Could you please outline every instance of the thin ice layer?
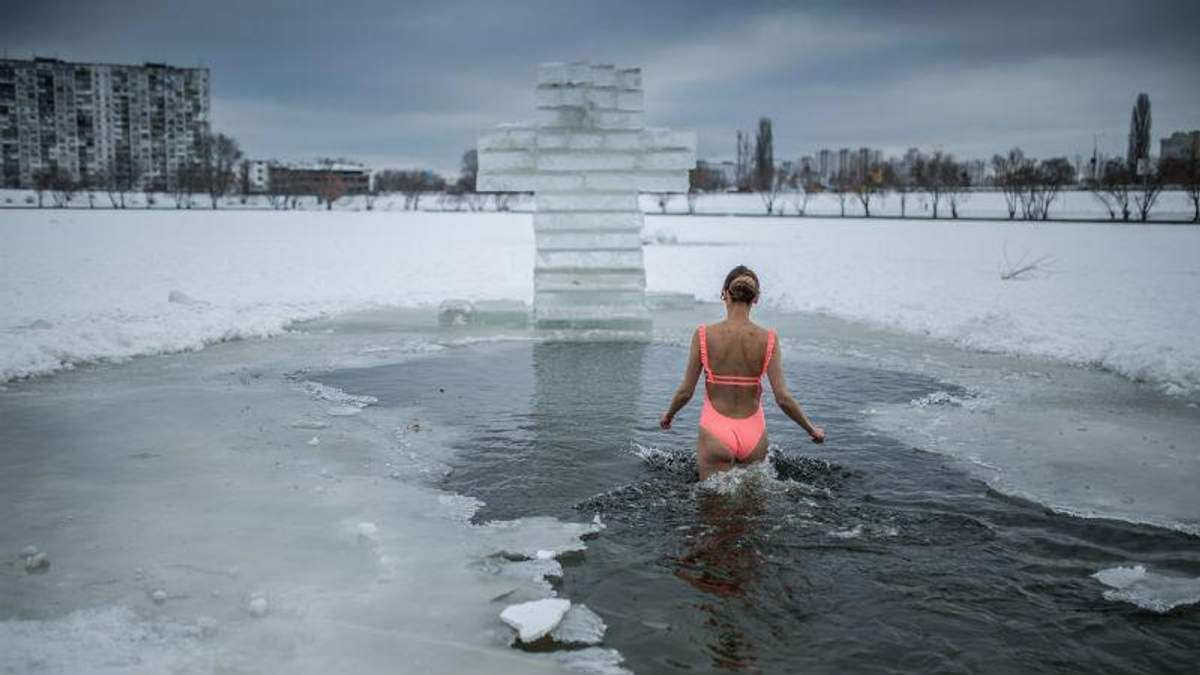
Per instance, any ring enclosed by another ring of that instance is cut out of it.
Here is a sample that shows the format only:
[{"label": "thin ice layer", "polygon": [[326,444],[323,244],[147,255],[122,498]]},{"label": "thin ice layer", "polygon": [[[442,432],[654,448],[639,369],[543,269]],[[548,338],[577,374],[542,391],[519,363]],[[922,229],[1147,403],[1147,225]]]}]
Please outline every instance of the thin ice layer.
[{"label": "thin ice layer", "polygon": [[[477,526],[469,521],[479,502],[433,491],[410,479],[449,457],[447,433],[415,410],[370,406],[351,418],[328,413],[330,399],[350,399],[346,391],[305,389],[283,375],[315,362],[356,355],[359,336],[322,333],[290,336],[272,343],[243,342],[166,361],[148,359],[11,386],[0,394],[0,446],[6,447],[0,481],[7,507],[0,548],[14,559],[30,544],[53,560],[45,572],[0,575],[0,593],[8,609],[0,621],[0,672],[211,672],[393,672],[397,662],[421,672],[562,672],[564,663],[511,649],[495,598],[506,595],[537,597],[547,591],[536,579],[484,573],[472,561],[503,558],[506,551],[577,551],[594,523],[563,523],[546,517]],[[295,427],[296,419],[321,420],[320,443],[312,446],[313,429]],[[74,645],[70,654],[60,653],[64,641]]]}]

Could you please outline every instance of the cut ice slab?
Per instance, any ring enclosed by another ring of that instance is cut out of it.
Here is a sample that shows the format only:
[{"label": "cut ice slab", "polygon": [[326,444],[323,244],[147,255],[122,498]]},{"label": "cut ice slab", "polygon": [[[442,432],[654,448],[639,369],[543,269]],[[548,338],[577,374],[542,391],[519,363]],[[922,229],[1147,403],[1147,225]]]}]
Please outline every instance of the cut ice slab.
[{"label": "cut ice slab", "polygon": [[500,615],[500,619],[517,631],[520,640],[527,643],[535,641],[548,634],[558,626],[571,606],[571,601],[559,598],[550,598],[541,600],[511,605],[503,610]]}]

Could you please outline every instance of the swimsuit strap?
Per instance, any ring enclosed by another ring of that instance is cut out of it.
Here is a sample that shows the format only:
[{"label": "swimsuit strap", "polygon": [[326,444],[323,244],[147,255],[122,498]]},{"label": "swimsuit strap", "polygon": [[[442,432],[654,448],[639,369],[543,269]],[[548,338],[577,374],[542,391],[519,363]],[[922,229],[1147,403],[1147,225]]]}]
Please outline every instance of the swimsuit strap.
[{"label": "swimsuit strap", "polygon": [[711,384],[719,384],[737,386],[761,386],[761,376],[765,373],[773,351],[775,340],[774,332],[769,330],[767,351],[762,372],[759,376],[719,375],[714,373],[709,362],[707,344],[706,325],[700,325],[698,329],[701,363],[706,376],[706,381]]},{"label": "swimsuit strap", "polygon": [[770,362],[772,358],[774,349],[776,345],[776,334],[774,330],[768,330],[768,339],[762,371],[759,377],[765,376]]}]

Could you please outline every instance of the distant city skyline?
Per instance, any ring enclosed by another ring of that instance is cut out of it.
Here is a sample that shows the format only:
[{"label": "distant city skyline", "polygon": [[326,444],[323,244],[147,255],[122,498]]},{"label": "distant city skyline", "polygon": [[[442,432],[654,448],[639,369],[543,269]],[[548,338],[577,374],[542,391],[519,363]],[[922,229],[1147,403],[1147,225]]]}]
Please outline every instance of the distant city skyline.
[{"label": "distant city skyline", "polygon": [[1153,103],[1153,147],[1174,132],[1200,128],[1200,93],[1194,85],[1200,46],[1194,36],[1200,5],[1161,2],[1007,3],[1001,8],[935,2],[901,9],[897,3],[716,3],[712,2],[608,3],[602,6],[550,2],[490,4],[459,2],[341,3],[335,13],[316,3],[78,1],[2,2],[0,40],[7,58],[54,57],[78,61],[140,64],[147,61],[210,69],[213,129],[236,137],[248,157],[299,161],[321,156],[347,157],[377,168],[428,168],[456,174],[459,158],[485,127],[534,117],[534,75],[537,62],[583,60],[643,66],[649,122],[698,129],[699,156],[716,161],[733,158],[735,130],[753,131],[759,116],[773,119],[777,159],[797,161],[822,149],[869,147],[899,157],[910,147],[950,152],[963,159],[985,159],[1016,145],[1036,157],[1090,155],[1094,140],[1107,156],[1124,155],[1130,112],[1138,92],[1148,92]]}]

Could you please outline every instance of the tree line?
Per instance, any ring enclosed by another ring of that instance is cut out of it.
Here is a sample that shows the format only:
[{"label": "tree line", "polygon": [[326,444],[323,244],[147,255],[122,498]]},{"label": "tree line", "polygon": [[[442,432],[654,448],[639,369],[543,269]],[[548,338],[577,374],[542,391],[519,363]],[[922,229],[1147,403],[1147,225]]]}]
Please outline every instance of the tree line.
[{"label": "tree line", "polygon": [[172,194],[177,208],[191,208],[193,195],[207,195],[212,208],[216,210],[220,198],[230,193],[238,175],[238,163],[242,156],[238,143],[226,134],[205,132],[197,135],[192,152],[184,163],[177,167],[173,183],[165,177],[147,177],[130,154],[127,144],[118,144],[108,168],[99,172],[80,171],[78,178],[61,167],[53,166],[34,172],[33,184],[37,207],[43,208],[47,194],[55,207],[63,208],[80,192],[85,194],[90,209],[96,207],[97,191],[106,195],[112,208],[123,209],[128,205],[127,196],[140,189],[146,195],[144,203],[147,208],[154,206],[154,195],[164,193]]},{"label": "tree line", "polygon": [[[756,134],[737,131],[734,179],[704,163],[691,172],[687,208],[693,213],[698,194],[731,191],[758,193],[769,216],[790,202],[797,215],[804,215],[812,194],[830,193],[839,203],[841,217],[846,215],[846,203],[857,203],[866,217],[872,217],[872,206],[892,192],[899,197],[900,217],[906,217],[908,197],[913,193],[924,195],[934,219],[948,215],[952,220],[960,217],[960,208],[979,188],[992,188],[1002,194],[1009,220],[1050,220],[1052,209],[1065,189],[1086,189],[1103,207],[1111,220],[1147,222],[1160,194],[1166,189],[1182,190],[1192,204],[1193,222],[1200,222],[1200,133],[1192,132],[1180,156],[1150,158],[1150,97],[1140,94],[1132,112],[1128,157],[1100,162],[1095,158],[1089,175],[1081,177],[1065,156],[1041,160],[1027,157],[1019,147],[991,157],[992,176],[986,185],[973,185],[968,165],[943,151],[919,152],[909,161],[870,161],[854,167],[840,167],[827,176],[818,176],[809,165],[787,168],[774,161],[772,122],[769,118],[760,118]],[[664,211],[667,198],[659,202]]]}]

